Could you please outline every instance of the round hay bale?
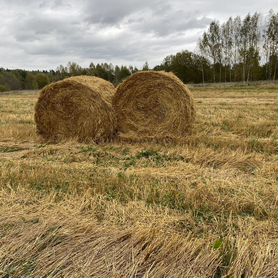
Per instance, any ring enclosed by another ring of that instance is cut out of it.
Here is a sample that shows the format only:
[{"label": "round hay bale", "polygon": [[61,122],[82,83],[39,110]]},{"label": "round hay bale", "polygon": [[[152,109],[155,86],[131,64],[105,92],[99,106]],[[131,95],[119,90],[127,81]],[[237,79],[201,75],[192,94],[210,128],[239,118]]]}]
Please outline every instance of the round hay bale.
[{"label": "round hay bale", "polygon": [[35,107],[35,120],[38,134],[48,141],[57,141],[69,138],[77,139],[79,141],[93,140],[96,141],[102,141],[111,139],[114,133],[115,123],[114,114],[112,110],[112,98],[115,92],[115,88],[111,83],[100,78],[87,76],[75,76],[51,84],[42,89],[40,96]]},{"label": "round hay bale", "polygon": [[137,140],[145,139],[180,138],[188,135],[191,131],[195,116],[195,110],[192,96],[189,90],[185,84],[173,74],[160,71],[142,71],[134,74],[118,86],[112,102],[117,119],[117,129],[121,138],[126,139],[133,139]]}]

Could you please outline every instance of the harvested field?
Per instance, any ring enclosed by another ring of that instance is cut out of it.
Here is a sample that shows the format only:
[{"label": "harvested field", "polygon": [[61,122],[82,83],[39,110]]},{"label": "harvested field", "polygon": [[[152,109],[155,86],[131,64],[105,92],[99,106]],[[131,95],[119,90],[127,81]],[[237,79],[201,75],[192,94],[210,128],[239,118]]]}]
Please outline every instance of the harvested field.
[{"label": "harvested field", "polygon": [[34,108],[39,93],[0,95],[0,276],[97,277],[237,277],[277,277],[278,244],[277,235],[277,212],[278,200],[276,179],[277,175],[277,87],[258,87],[222,88],[191,88],[195,100],[196,112],[196,122],[191,134],[180,144],[169,143],[117,142],[97,144],[82,144],[74,140],[56,144],[42,143],[37,135],[34,120]]}]

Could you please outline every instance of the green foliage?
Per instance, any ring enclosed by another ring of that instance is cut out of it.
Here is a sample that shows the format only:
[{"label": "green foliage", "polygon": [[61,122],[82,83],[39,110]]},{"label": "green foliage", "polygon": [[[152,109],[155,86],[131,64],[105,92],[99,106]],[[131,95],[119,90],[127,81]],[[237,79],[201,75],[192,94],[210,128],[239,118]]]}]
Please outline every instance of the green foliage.
[{"label": "green foliage", "polygon": [[0,91],[9,90],[33,90],[41,88],[50,83],[53,79],[53,72],[26,71],[24,70],[8,70],[0,69]]},{"label": "green foliage", "polygon": [[215,241],[213,245],[213,249],[218,250],[216,249],[220,249],[223,245],[223,240],[221,239],[219,239]]},{"label": "green foliage", "polygon": [[0,92],[3,92],[8,90],[6,86],[1,84],[0,85]]},{"label": "green foliage", "polygon": [[158,152],[151,150],[143,150],[139,152],[136,156],[136,158],[140,159],[141,158],[145,158],[158,157],[160,156]]},{"label": "green foliage", "polygon": [[265,71],[268,79],[273,79],[273,80],[277,79],[278,75],[277,70],[278,59],[277,55],[278,47],[278,13],[275,14],[273,10],[270,10],[269,13],[267,20],[266,28],[263,32],[263,36],[264,40],[263,48],[267,59],[268,60],[265,66]]},{"label": "green foliage", "polygon": [[17,90],[21,88],[21,84],[20,75],[19,73],[15,71],[5,70],[6,71],[1,70],[0,73],[0,85],[4,86],[6,89],[13,90]]},{"label": "green foliage", "polygon": [[149,67],[148,62],[145,62],[142,68],[143,71],[148,71],[149,69]]},{"label": "green foliage", "polygon": [[174,72],[183,82],[188,83],[192,82],[195,83],[199,83],[203,81],[204,77],[204,72],[208,72],[210,68],[208,60],[201,56],[188,51],[183,51],[173,55],[167,56],[164,61],[160,67],[156,68],[158,70],[162,70]]},{"label": "green foliage", "polygon": [[131,72],[131,70],[124,66],[118,67],[120,66],[116,66],[115,69],[115,79],[114,83],[117,84],[121,82],[121,81],[125,79],[129,76],[130,76]]},{"label": "green foliage", "polygon": [[93,146],[85,146],[81,147],[81,148],[80,152],[83,153],[89,153],[89,154],[97,152],[98,148],[97,150],[97,147]]},{"label": "green foliage", "polygon": [[0,153],[7,153],[19,151],[24,150],[23,148],[15,146],[0,146]]},{"label": "green foliage", "polygon": [[39,89],[43,88],[45,86],[50,83],[48,76],[45,74],[40,73],[40,74],[37,75],[36,78],[37,85]]},{"label": "green foliage", "polygon": [[37,83],[36,76],[32,73],[27,73],[25,80],[25,83],[24,88],[30,90],[38,89],[38,85]]},{"label": "green foliage", "polygon": [[262,142],[257,139],[259,138],[251,138],[248,143],[248,148],[249,146],[250,150],[257,152],[263,152],[264,150],[264,146]]}]

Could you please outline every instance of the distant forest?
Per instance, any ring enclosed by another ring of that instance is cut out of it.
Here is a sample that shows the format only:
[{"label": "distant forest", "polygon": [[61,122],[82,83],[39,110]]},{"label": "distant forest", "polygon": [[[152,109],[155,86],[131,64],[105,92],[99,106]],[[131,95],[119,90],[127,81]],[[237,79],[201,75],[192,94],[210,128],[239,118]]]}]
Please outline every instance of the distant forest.
[{"label": "distant forest", "polygon": [[[180,52],[166,57],[160,65],[155,66],[152,70],[159,70],[172,71],[185,83],[235,82],[244,82],[264,80],[276,80],[278,77],[277,69],[278,55],[278,13],[270,10],[268,16],[262,20],[260,14],[256,13],[252,15],[248,14],[245,18],[238,17],[230,18],[222,24],[217,21],[212,21],[199,40],[195,52],[191,52],[186,50]],[[39,89],[51,82],[63,79],[66,77],[78,75],[90,75],[100,77],[109,81],[116,85],[133,73],[139,70],[150,70],[147,61],[141,69],[131,66],[121,66],[105,63],[97,64],[91,63],[88,68],[83,68],[75,62],[69,62],[67,66],[60,65],[56,70],[44,71],[28,71],[19,69],[15,70],[0,68],[0,91],[12,90],[31,89]]]}]

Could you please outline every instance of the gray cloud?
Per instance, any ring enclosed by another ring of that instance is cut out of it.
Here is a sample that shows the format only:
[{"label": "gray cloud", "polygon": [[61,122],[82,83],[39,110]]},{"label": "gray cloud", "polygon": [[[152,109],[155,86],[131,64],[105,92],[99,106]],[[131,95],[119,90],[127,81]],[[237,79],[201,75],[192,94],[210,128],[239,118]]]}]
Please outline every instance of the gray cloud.
[{"label": "gray cloud", "polygon": [[107,0],[94,0],[90,1],[86,1],[83,11],[86,16],[84,19],[92,23],[98,23],[110,25],[118,24],[122,22],[126,17],[131,15],[139,11],[144,11],[152,8],[158,5],[163,5],[163,1],[159,0],[155,0],[151,1],[147,0],[132,0],[128,1],[124,0],[113,1]]},{"label": "gray cloud", "polygon": [[273,0],[266,0],[262,3],[249,0],[242,1],[236,0],[232,1],[214,0],[210,1],[202,0],[119,0],[115,1],[111,0],[31,0],[27,1],[13,0],[0,0],[0,16],[1,20],[0,31],[1,40],[0,45],[0,67],[35,69],[46,69],[55,68],[60,64],[65,64],[69,61],[75,61],[86,67],[91,61],[98,62],[108,61],[113,63],[134,64],[140,67],[147,59],[152,66],[162,61],[165,56],[184,49],[194,50],[197,40],[212,19],[226,20],[228,16],[243,15],[256,11],[264,13],[275,6]]}]

